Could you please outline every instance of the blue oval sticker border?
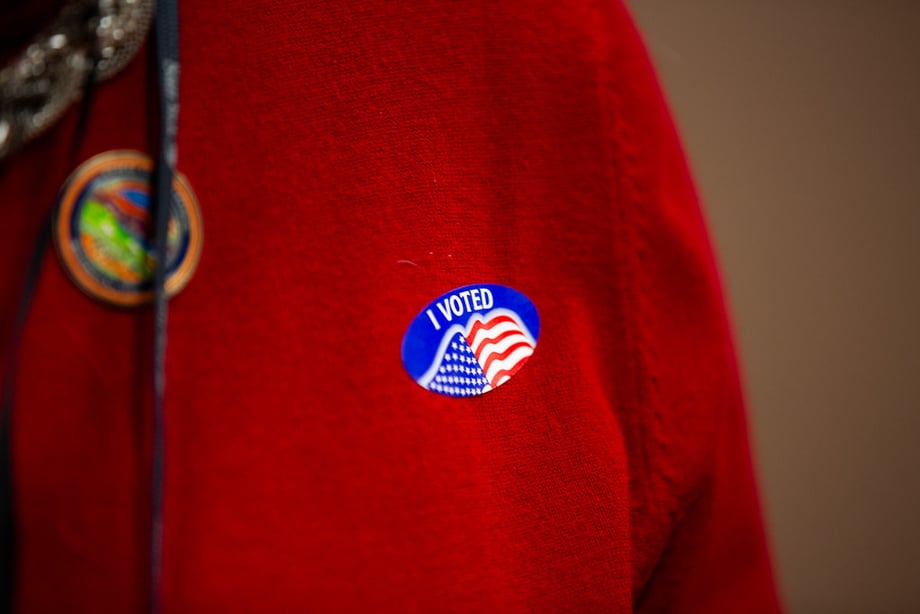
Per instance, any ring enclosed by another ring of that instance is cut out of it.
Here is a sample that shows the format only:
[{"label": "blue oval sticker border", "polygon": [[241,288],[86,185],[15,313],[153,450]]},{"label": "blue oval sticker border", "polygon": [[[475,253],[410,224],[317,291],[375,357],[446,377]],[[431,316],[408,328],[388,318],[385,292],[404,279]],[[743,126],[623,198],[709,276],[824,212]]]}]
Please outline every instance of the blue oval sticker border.
[{"label": "blue oval sticker border", "polygon": [[402,344],[402,361],[409,375],[423,388],[451,397],[477,396],[501,386],[517,373],[535,351],[540,327],[539,317],[535,306],[525,295],[510,287],[493,284],[473,284],[451,290],[435,299],[418,314],[407,329]]}]

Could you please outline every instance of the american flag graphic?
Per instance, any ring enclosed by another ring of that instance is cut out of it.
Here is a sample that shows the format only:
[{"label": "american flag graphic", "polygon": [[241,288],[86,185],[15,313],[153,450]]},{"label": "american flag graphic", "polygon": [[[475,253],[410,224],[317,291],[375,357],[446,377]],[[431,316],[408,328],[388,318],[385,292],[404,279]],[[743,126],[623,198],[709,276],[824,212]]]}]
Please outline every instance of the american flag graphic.
[{"label": "american flag graphic", "polygon": [[465,326],[455,326],[446,332],[439,350],[426,374],[418,383],[436,392],[450,396],[475,396],[486,392],[504,383],[519,370],[534,352],[536,341],[515,313],[507,309],[494,309],[484,316],[477,313],[470,318]]},{"label": "american flag graphic", "polygon": [[427,385],[430,390],[451,396],[475,396],[483,393],[491,389],[483,371],[461,331],[457,330],[451,337],[450,341],[435,360],[438,364],[436,373]]}]

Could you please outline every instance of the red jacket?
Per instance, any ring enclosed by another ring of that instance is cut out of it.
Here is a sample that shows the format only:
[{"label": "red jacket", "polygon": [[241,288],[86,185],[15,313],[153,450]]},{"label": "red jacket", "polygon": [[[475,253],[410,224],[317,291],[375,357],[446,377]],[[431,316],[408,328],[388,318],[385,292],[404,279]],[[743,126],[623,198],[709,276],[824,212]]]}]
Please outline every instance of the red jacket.
[{"label": "red jacket", "polygon": [[[649,62],[629,16],[619,2],[275,2],[183,2],[178,163],[201,201],[204,251],[194,279],[170,303],[167,359],[164,604],[167,613],[351,611],[604,612],[775,612],[779,610],[751,467],[738,375],[712,251],[684,159]],[[138,612],[147,600],[151,311],[109,307],[79,291],[52,250],[46,255],[19,356],[12,438],[19,540],[18,612]],[[479,397],[451,398],[422,389],[406,373],[399,353],[404,334],[417,313],[449,290],[478,282],[508,286],[529,297],[540,314],[539,346],[511,381]],[[14,156],[0,169],[0,319],[5,349],[32,242],[75,162],[67,155],[78,115],[75,107],[53,130]],[[141,56],[121,74],[99,87],[77,162],[112,149],[156,150],[155,77]]]}]

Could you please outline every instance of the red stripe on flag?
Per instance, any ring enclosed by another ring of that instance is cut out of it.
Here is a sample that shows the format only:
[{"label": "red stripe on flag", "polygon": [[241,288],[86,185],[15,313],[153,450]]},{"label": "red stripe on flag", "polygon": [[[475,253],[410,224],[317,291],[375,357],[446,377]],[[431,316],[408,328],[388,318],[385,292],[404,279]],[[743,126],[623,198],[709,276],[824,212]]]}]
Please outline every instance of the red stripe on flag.
[{"label": "red stripe on flag", "polygon": [[501,315],[490,319],[487,324],[485,321],[477,321],[473,326],[467,338],[468,342],[472,340],[480,330],[489,330],[499,324],[506,322],[510,322],[516,326],[517,324],[511,316]]},{"label": "red stripe on flag", "polygon": [[489,339],[481,343],[478,349],[474,349],[475,355],[478,360],[486,348],[491,345],[496,344],[505,339],[511,336],[518,335],[524,337],[523,333],[518,329],[515,329],[504,332],[493,339]]},{"label": "red stripe on flag", "polygon": [[516,350],[522,347],[528,347],[532,349],[534,348],[529,342],[523,341],[512,345],[500,354],[491,354],[482,367],[483,372],[487,373],[490,365],[497,360],[502,360],[508,357]]},{"label": "red stripe on flag", "polygon": [[501,378],[505,376],[511,377],[519,370],[523,367],[526,359],[518,362],[509,368],[500,371],[496,373],[494,377],[489,382],[491,386],[496,387]]}]

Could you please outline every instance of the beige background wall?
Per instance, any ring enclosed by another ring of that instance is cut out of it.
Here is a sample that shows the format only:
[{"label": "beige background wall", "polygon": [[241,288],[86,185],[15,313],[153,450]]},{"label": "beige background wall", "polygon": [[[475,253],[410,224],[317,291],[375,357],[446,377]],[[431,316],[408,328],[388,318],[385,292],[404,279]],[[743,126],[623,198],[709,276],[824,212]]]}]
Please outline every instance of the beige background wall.
[{"label": "beige background wall", "polygon": [[791,613],[920,613],[920,260],[920,0],[631,0],[630,4],[647,39],[681,128],[721,257],[747,376],[752,426],[780,578]]}]

